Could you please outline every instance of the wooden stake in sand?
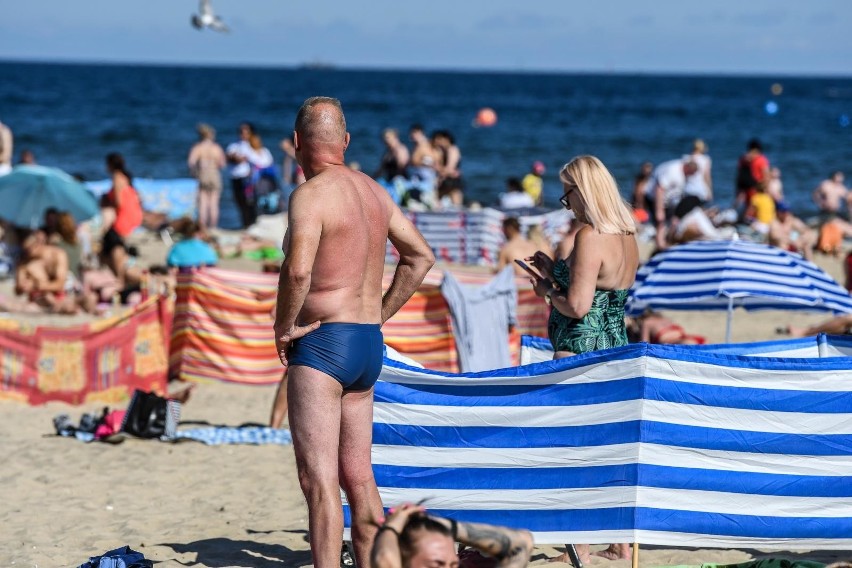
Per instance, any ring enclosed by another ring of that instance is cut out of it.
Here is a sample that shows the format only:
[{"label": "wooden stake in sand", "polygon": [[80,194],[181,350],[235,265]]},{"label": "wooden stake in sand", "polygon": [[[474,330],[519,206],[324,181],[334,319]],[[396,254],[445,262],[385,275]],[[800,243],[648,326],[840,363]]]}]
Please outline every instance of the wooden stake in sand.
[{"label": "wooden stake in sand", "polygon": [[639,546],[638,542],[634,542],[632,546],[632,568],[638,568],[639,562]]}]

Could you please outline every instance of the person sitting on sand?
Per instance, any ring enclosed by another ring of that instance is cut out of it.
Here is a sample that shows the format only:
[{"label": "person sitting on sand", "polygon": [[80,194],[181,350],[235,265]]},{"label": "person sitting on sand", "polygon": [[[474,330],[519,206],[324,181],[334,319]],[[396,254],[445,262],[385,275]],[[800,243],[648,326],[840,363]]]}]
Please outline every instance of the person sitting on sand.
[{"label": "person sitting on sand", "polygon": [[[454,568],[467,566],[505,568],[520,568],[528,565],[534,545],[532,534],[528,531],[477,523],[460,522],[428,514],[421,506],[406,504],[389,510],[389,515],[380,526],[371,551],[370,564],[372,568],[423,568],[436,567]],[[469,548],[457,554],[455,547],[456,541]]]},{"label": "person sitting on sand", "polygon": [[516,178],[512,177],[507,179],[506,184],[506,192],[500,196],[499,205],[501,209],[516,209],[531,208],[536,205],[532,197],[524,191],[520,181]]},{"label": "person sitting on sand", "polygon": [[669,319],[656,312],[649,310],[637,318],[626,318],[628,337],[631,343],[636,343],[640,342],[658,344],[693,345],[706,343],[706,339],[700,336],[687,334],[683,328]]},{"label": "person sitting on sand", "polygon": [[789,335],[793,337],[803,337],[814,336],[823,333],[833,335],[848,335],[852,334],[852,314],[842,314],[814,325],[806,327],[800,327],[788,325],[777,328],[776,333],[783,335]]},{"label": "person sitting on sand", "polygon": [[828,255],[839,256],[842,251],[844,238],[852,238],[852,224],[839,217],[834,217],[823,223],[820,227],[816,245],[816,249],[823,253]]},{"label": "person sitting on sand", "polygon": [[81,270],[83,262],[83,253],[81,244],[79,242],[77,231],[77,226],[72,215],[67,212],[62,212],[57,215],[56,232],[50,242],[66,252],[69,270],[76,280],[80,282],[82,278]]},{"label": "person sitting on sand", "polygon": [[800,253],[807,260],[813,260],[813,250],[817,240],[816,233],[811,229],[800,219],[791,213],[787,202],[781,201],[776,204],[776,218],[770,225],[768,236],[768,244],[786,250]]},{"label": "person sitting on sand", "polygon": [[167,257],[167,263],[169,267],[181,269],[215,266],[218,262],[218,256],[216,252],[204,239],[205,235],[200,225],[194,221],[187,219],[185,223],[180,227],[180,233],[184,238],[172,246]]},{"label": "person sitting on sand", "polygon": [[30,303],[55,313],[75,313],[77,308],[73,292],[74,280],[69,271],[67,254],[57,246],[48,244],[46,235],[38,229],[25,237],[22,244],[23,256],[16,269],[15,284],[15,292],[19,295],[26,295]]},{"label": "person sitting on sand", "polygon": [[499,272],[507,265],[512,264],[516,276],[528,278],[527,272],[513,261],[517,260],[522,260],[535,254],[538,249],[536,245],[523,236],[521,231],[520,224],[517,218],[513,217],[508,217],[502,222],[503,231],[506,241],[499,253],[498,262],[495,272]]}]

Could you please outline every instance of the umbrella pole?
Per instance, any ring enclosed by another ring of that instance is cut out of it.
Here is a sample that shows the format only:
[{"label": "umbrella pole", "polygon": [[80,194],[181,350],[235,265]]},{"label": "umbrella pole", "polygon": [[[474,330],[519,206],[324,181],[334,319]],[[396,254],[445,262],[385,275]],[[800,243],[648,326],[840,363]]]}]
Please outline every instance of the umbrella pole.
[{"label": "umbrella pole", "polygon": [[632,548],[632,568],[638,568],[639,562],[639,543],[634,541]]},{"label": "umbrella pole", "polygon": [[731,340],[732,328],[733,304],[733,297],[729,297],[728,309],[726,327],[726,336],[725,342],[730,344]]}]

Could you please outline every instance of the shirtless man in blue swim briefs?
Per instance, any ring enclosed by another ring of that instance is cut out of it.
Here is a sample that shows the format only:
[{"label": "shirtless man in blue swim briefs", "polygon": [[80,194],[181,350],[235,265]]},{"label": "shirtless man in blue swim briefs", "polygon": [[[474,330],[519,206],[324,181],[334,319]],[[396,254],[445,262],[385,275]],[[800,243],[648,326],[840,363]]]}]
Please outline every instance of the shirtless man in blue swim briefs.
[{"label": "shirtless man in blue swim briefs", "polygon": [[[303,103],[295,123],[295,154],[308,179],[290,196],[288,232],[284,240],[285,261],[281,271],[275,322],[276,346],[283,364],[289,367],[289,417],[300,483],[309,509],[309,536],[314,565],[318,568],[338,568],[344,522],[339,488],[345,490],[352,515],[352,539],[357,565],[366,568],[382,507],[371,466],[373,388],[382,367],[383,343],[380,328],[411,296],[435,261],[430,246],[394,203],[385,190],[366,175],[347,168],[343,157],[350,140],[340,103],[333,98],[313,97]],[[382,295],[382,282],[386,242],[389,238],[401,256],[389,289]]]}]

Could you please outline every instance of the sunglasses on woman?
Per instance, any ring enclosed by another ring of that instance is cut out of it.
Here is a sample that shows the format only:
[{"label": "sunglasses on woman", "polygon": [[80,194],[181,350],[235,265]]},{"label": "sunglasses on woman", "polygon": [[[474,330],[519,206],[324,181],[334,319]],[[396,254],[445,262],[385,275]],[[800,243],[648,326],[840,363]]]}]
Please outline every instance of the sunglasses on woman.
[{"label": "sunglasses on woman", "polygon": [[569,202],[569,197],[572,192],[577,188],[572,187],[565,192],[563,196],[560,197],[560,202],[564,208],[569,209],[571,208]]}]

